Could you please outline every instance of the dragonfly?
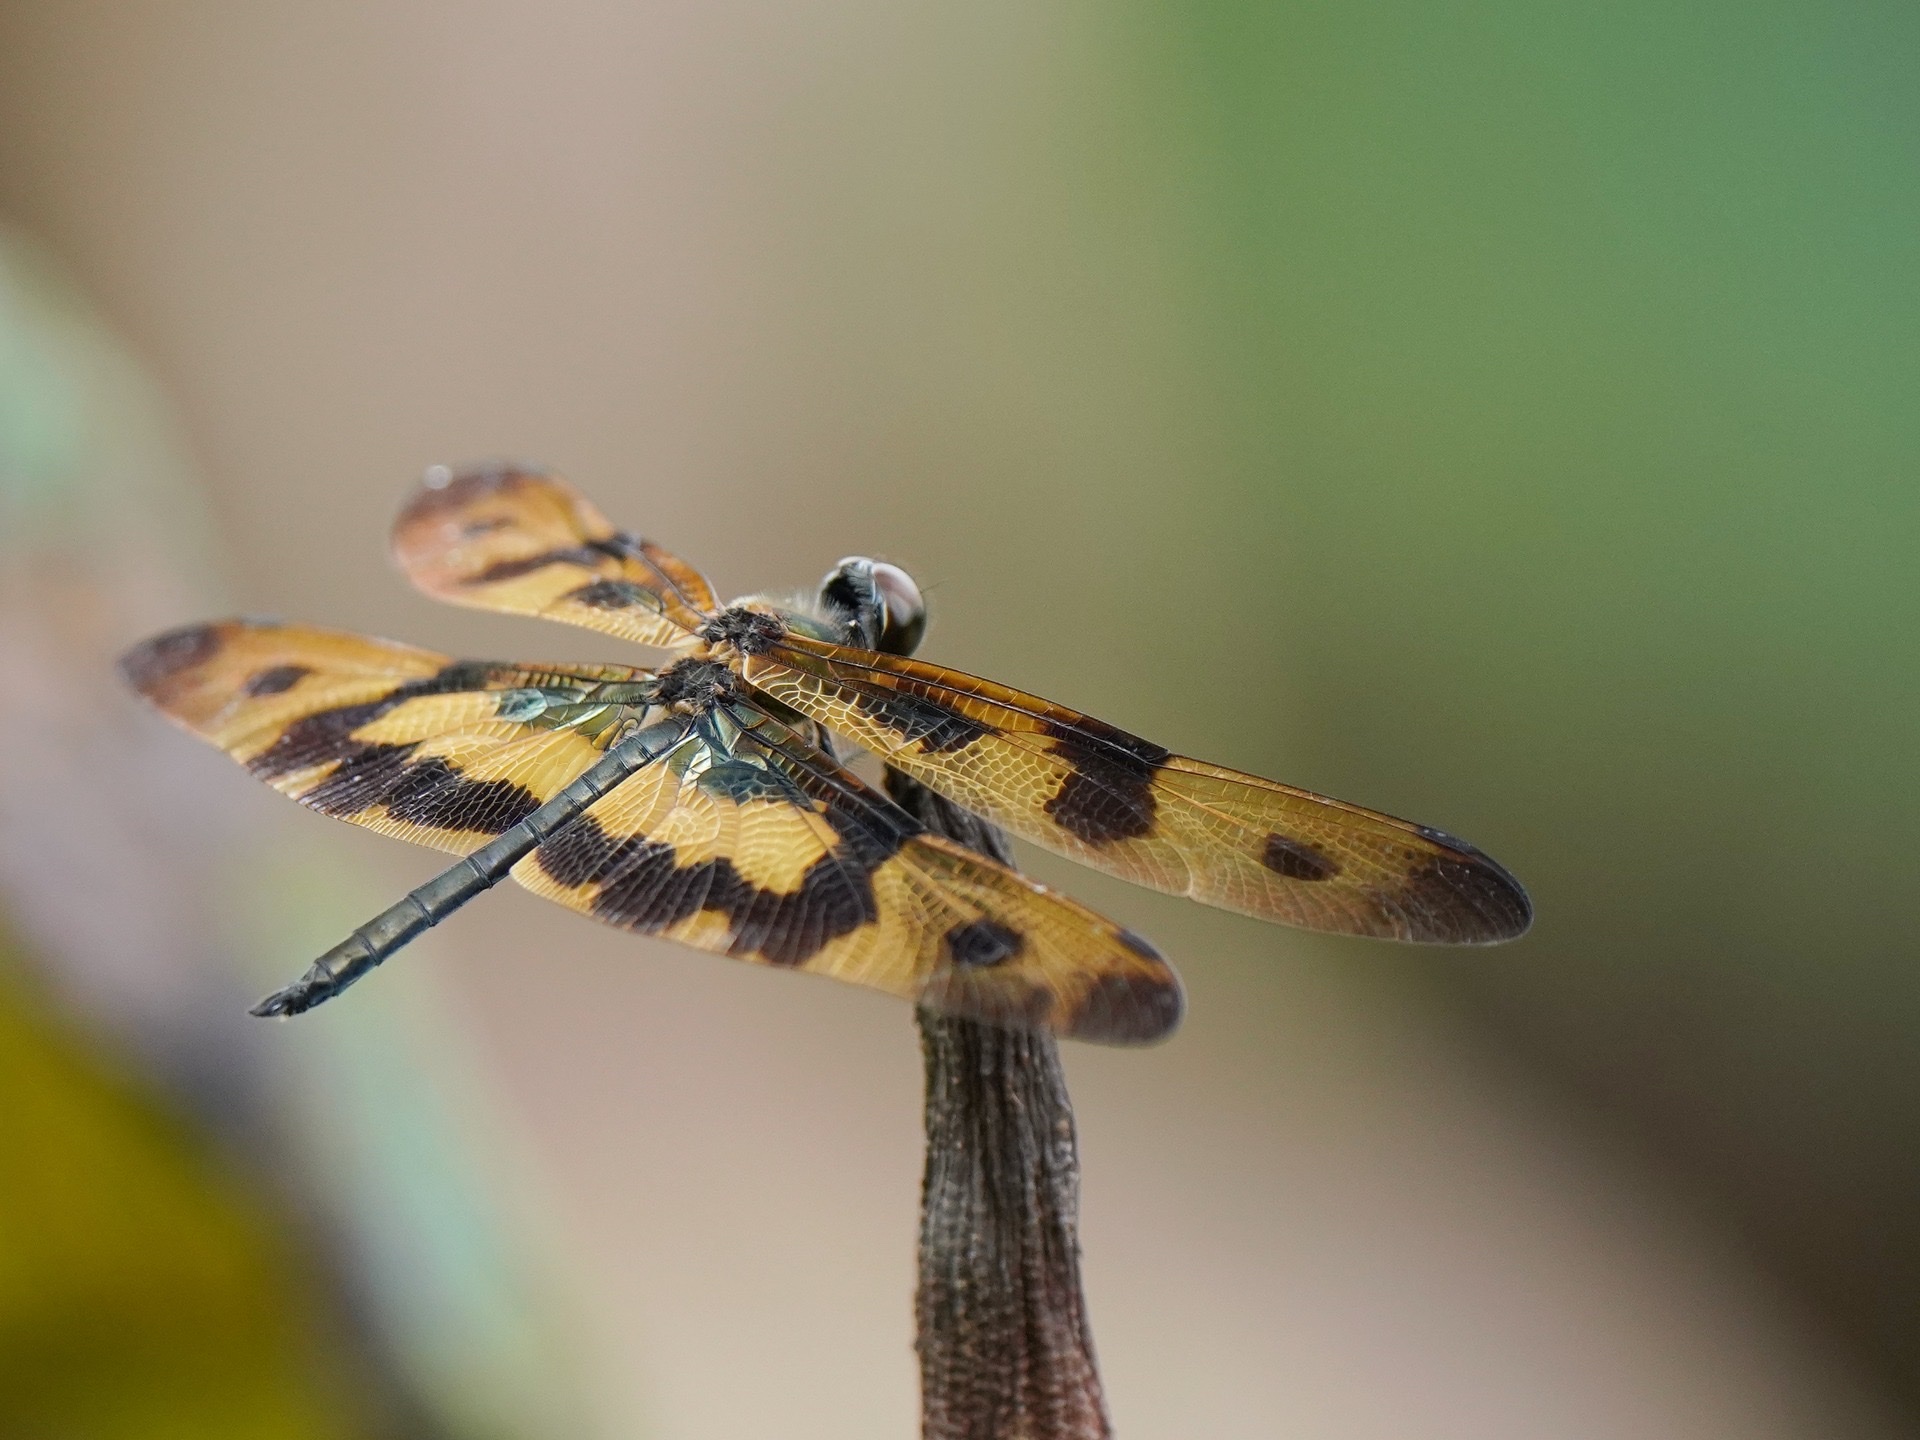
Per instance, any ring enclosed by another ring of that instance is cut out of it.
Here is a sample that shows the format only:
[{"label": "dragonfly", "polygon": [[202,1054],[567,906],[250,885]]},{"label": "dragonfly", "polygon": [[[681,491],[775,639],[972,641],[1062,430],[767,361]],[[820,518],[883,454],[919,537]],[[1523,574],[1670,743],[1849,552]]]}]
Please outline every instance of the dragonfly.
[{"label": "dragonfly", "polygon": [[1060,704],[910,656],[927,622],[923,595],[904,569],[859,557],[842,561],[810,603],[751,596],[724,605],[694,567],[611,522],[568,481],[531,466],[429,469],[393,524],[392,550],[402,571],[424,593],[457,604],[579,625],[665,654],[654,667],[458,660],[403,644],[318,627],[241,619],[178,627],[135,646],[119,660],[122,677],[159,710],[286,795],[323,814],[463,857],[341,942],[252,1013],[291,1017],[336,996],[425,930],[509,876],[535,894],[614,926],[742,960],[863,984],[954,1016],[1116,1045],[1157,1041],[1177,1027],[1185,1004],[1177,972],[1149,941],[1054,890],[934,833],[855,771],[845,741],[1001,830],[1128,881],[1251,916],[1322,932],[1438,944],[1500,943],[1528,929],[1532,904],[1514,876],[1475,847],[1433,828],[1189,758]]}]

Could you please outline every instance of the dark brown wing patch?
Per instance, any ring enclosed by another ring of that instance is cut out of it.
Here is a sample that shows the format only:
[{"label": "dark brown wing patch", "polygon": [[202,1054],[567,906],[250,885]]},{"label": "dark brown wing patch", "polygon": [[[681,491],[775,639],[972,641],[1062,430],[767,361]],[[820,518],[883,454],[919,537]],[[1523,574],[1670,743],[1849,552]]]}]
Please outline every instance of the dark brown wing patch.
[{"label": "dark brown wing patch", "polygon": [[663,934],[701,915],[711,916],[727,927],[730,953],[785,967],[802,965],[835,940],[877,920],[879,914],[868,867],[885,857],[828,850],[808,865],[791,891],[766,888],[746,880],[728,855],[683,861],[675,846],[638,835],[610,836],[592,815],[564,827],[534,853],[535,863],[561,889],[593,888],[590,914],[610,924],[648,934]]},{"label": "dark brown wing patch", "polygon": [[118,666],[122,678],[145,697],[163,706],[178,677],[204,666],[221,648],[221,627],[216,624],[196,624],[164,632],[134,646],[121,657]]},{"label": "dark brown wing patch", "polygon": [[[483,665],[475,662],[448,662],[429,676],[397,681],[374,699],[310,711],[288,721],[265,748],[245,760],[250,771],[268,781],[335,758],[355,745],[353,733],[413,699],[466,691],[508,688],[488,683],[489,677],[512,667]],[[250,680],[243,689],[250,699],[283,693],[285,689],[255,691]],[[300,668],[312,673],[307,667],[275,666],[274,671]]]},{"label": "dark brown wing patch", "polygon": [[1080,729],[1048,720],[1041,729],[1053,739],[1053,749],[1067,767],[1056,792],[1042,807],[1057,825],[1088,845],[1098,846],[1147,835],[1153,831],[1157,806],[1154,789],[1155,777],[1170,753],[1164,748],[1097,721]]},{"label": "dark brown wing patch", "polygon": [[986,733],[983,727],[945,706],[908,694],[891,696],[875,694],[861,696],[855,702],[863,713],[905,742],[918,744],[924,752],[942,754],[962,750]]}]

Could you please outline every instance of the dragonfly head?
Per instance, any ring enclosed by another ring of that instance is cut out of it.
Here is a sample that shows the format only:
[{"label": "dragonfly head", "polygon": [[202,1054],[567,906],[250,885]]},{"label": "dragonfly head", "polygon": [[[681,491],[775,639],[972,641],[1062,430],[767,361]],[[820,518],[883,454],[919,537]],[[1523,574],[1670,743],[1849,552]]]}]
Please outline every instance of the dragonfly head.
[{"label": "dragonfly head", "polygon": [[898,566],[861,557],[849,557],[841,560],[823,581],[819,592],[822,605],[833,620],[845,627],[849,637],[866,648],[902,655],[913,653],[924,634],[928,617],[922,592],[909,574]]}]

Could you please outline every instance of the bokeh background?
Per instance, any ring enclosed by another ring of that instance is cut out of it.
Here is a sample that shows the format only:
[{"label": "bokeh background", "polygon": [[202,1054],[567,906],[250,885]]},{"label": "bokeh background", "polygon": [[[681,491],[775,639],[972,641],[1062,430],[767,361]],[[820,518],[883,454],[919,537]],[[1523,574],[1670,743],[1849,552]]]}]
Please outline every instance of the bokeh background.
[{"label": "bokeh background", "polygon": [[1458,5],[1221,0],[948,4],[393,0],[325,5],[0,2],[0,1167],[0,1434],[31,1436],[900,1436],[916,1432],[909,1298],[918,1163],[918,1054],[906,1012],[883,999],[630,940],[508,892],[464,913],[341,1005],[282,1028],[247,1020],[243,1004],[434,867],[434,857],[303,814],[116,693],[110,657],[157,627],[228,611],[282,614],[483,656],[604,657],[608,641],[432,607],[386,565],[387,519],[425,464],[504,454],[557,464],[614,515],[707,567],[723,592],[808,586],[843,553],[882,554],[915,570],[936,608],[926,655],[1051,695],[1185,750],[1467,834],[1529,882],[1540,920],[1511,948],[1452,954],[1310,938],[1150,896],[1038,857],[1033,868],[1154,937],[1185,969],[1192,1018],[1164,1048],[1068,1055],[1084,1142],[1086,1279],[1116,1422],[1124,1437],[1882,1437],[1914,1433],[1920,1402],[1920,950],[1914,939],[1920,600],[1920,10],[1871,0]]}]

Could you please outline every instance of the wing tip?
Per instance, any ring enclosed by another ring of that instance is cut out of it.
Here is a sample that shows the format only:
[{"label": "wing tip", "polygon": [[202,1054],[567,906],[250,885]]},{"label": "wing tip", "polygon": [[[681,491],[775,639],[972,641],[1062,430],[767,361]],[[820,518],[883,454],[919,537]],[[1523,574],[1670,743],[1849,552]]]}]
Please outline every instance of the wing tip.
[{"label": "wing tip", "polygon": [[958,964],[921,993],[919,1003],[947,1015],[1005,1028],[1052,1031],[1058,1037],[1116,1046],[1145,1046],[1164,1040],[1177,1029],[1185,1013],[1185,994],[1178,975],[1153,946],[1132,931],[1117,930],[1114,937],[1129,955],[1123,960],[1117,955],[1106,956],[1106,964],[1084,981],[1084,989],[1061,989],[1030,976],[1007,976],[993,963]]},{"label": "wing tip", "polygon": [[546,467],[526,461],[495,459],[468,463],[457,467],[438,463],[427,467],[409,494],[395,523],[397,528],[430,519],[450,510],[457,510],[486,495],[509,492],[531,483],[555,483],[558,477]]},{"label": "wing tip", "polygon": [[1473,845],[1436,828],[1420,826],[1421,836],[1449,853],[1430,859],[1409,876],[1409,894],[1436,918],[1430,933],[1416,933],[1414,939],[1442,943],[1486,945],[1515,940],[1529,931],[1534,918],[1534,906],[1526,889],[1510,871]]},{"label": "wing tip", "polygon": [[1166,1039],[1178,1028],[1185,1014],[1185,994],[1179,976],[1157,948],[1133,930],[1121,928],[1115,933],[1119,944],[1146,964],[1101,975],[1089,988],[1062,1033],[1076,1039],[1112,1045],[1149,1045]]},{"label": "wing tip", "polygon": [[1070,1021],[1060,1032],[1069,1038],[1108,1045],[1141,1046],[1154,1044],[1169,1038],[1179,1026],[1185,1014],[1185,993],[1178,976],[1168,967],[1160,974],[1128,972],[1102,976],[1089,990]]},{"label": "wing tip", "polygon": [[115,664],[122,681],[147,699],[162,703],[186,674],[203,666],[219,652],[228,626],[222,622],[201,622],[173,628],[148,638],[125,651]]}]

